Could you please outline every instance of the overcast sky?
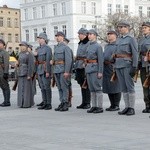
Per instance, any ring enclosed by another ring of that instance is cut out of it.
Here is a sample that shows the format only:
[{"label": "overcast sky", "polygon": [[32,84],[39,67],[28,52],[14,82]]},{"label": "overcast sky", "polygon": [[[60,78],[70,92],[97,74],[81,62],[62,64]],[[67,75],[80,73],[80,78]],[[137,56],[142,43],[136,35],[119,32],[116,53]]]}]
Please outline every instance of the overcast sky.
[{"label": "overcast sky", "polygon": [[0,0],[0,6],[2,6],[6,4],[8,7],[17,8],[21,7],[19,6],[20,4],[20,0]]}]

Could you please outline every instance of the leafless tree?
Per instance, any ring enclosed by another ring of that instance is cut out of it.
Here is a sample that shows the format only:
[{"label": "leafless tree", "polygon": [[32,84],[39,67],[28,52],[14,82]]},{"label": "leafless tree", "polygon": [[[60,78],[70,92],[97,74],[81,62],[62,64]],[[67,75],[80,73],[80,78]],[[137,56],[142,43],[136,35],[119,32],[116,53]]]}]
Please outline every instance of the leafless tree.
[{"label": "leafless tree", "polygon": [[107,16],[106,15],[105,23],[100,25],[99,26],[98,35],[99,33],[99,35],[98,39],[105,42],[106,40],[107,42],[106,35],[107,31],[112,29],[117,31],[117,27],[118,23],[119,22],[124,20],[129,22],[130,24],[130,31],[133,36],[138,39],[140,36],[141,38],[141,26],[143,22],[149,19],[148,17],[144,16],[144,15],[140,17],[138,16],[133,16],[129,14],[121,13],[115,13],[115,14]]}]

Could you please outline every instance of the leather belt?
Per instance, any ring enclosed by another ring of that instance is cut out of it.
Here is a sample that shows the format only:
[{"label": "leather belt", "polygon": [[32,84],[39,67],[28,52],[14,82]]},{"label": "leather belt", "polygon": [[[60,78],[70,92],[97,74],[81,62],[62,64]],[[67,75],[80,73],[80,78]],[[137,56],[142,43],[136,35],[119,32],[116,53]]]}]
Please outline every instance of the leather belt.
[{"label": "leather belt", "polygon": [[47,62],[43,61],[37,61],[34,63],[38,65],[41,64],[45,64]]},{"label": "leather belt", "polygon": [[85,61],[86,58],[84,57],[77,57],[76,60],[81,60]]},{"label": "leather belt", "polygon": [[109,65],[113,63],[110,61],[105,60],[104,63],[105,65]]},{"label": "leather belt", "polygon": [[57,60],[59,61],[54,61],[54,65],[64,64],[66,63],[62,60]]},{"label": "leather belt", "polygon": [[133,56],[130,54],[115,54],[115,58],[131,58]]},{"label": "leather belt", "polygon": [[89,63],[97,63],[97,60],[87,59],[86,62]]}]

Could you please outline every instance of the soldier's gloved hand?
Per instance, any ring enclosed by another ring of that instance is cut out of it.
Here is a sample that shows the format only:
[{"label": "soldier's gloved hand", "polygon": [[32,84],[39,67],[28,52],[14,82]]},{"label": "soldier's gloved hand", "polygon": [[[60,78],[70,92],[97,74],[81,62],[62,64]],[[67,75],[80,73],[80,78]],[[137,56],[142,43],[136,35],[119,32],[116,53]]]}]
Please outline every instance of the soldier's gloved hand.
[{"label": "soldier's gloved hand", "polygon": [[130,72],[130,76],[133,78],[135,76],[137,68],[135,67],[131,67]]},{"label": "soldier's gloved hand", "polygon": [[3,78],[6,80],[8,80],[8,76],[10,76],[6,73],[4,73]]}]

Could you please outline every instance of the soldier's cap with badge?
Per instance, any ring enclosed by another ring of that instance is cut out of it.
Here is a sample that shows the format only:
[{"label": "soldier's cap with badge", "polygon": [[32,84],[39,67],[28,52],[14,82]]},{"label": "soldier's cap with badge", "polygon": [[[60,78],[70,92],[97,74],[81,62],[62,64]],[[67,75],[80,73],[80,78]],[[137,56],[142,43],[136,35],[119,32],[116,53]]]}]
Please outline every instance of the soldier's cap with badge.
[{"label": "soldier's cap with badge", "polygon": [[27,42],[23,41],[18,45],[20,46],[24,46],[28,47],[29,46]]},{"label": "soldier's cap with badge", "polygon": [[47,41],[48,40],[47,35],[47,34],[43,32],[39,34],[40,35],[36,37],[39,38],[46,40],[44,41]]},{"label": "soldier's cap with badge", "polygon": [[109,34],[116,34],[114,35],[118,36],[118,33],[114,30],[110,30],[107,32],[107,36]]},{"label": "soldier's cap with badge", "polygon": [[93,34],[97,36],[98,36],[98,33],[95,31],[97,30],[91,29],[89,30],[88,31],[89,34]]},{"label": "soldier's cap with badge", "polygon": [[117,26],[118,27],[130,27],[130,26],[129,22],[125,21],[120,21]]},{"label": "soldier's cap with badge", "polygon": [[65,38],[65,34],[61,31],[59,31],[54,35],[57,36],[61,36]]},{"label": "soldier's cap with badge", "polygon": [[69,39],[65,37],[64,40],[65,41],[69,43],[71,41]]},{"label": "soldier's cap with badge", "polygon": [[150,22],[146,21],[148,22],[143,22],[142,26],[145,26],[150,27]]},{"label": "soldier's cap with badge", "polygon": [[0,43],[1,43],[5,46],[6,45],[4,40],[2,39],[0,39]]},{"label": "soldier's cap with badge", "polygon": [[86,34],[88,34],[88,30],[84,28],[80,28],[78,32],[78,34],[88,35]]}]

